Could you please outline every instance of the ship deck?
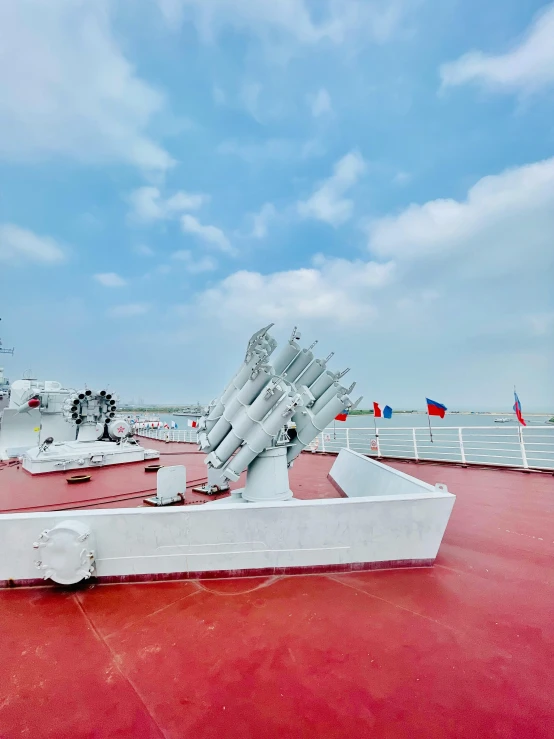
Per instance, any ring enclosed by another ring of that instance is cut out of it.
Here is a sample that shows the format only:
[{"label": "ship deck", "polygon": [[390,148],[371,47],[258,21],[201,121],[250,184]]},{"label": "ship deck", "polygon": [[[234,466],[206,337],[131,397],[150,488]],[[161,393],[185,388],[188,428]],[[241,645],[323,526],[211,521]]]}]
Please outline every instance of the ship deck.
[{"label": "ship deck", "polygon": [[[146,467],[156,464],[169,465],[185,465],[187,473],[187,487],[184,504],[204,503],[222,496],[208,496],[193,492],[192,488],[206,481],[205,455],[198,451],[196,444],[172,442],[167,443],[150,439],[140,439],[142,446],[159,451],[160,459],[82,470],[91,475],[91,482],[75,485],[67,484],[67,478],[76,474],[81,474],[81,470],[31,475],[16,461],[0,462],[0,513],[88,509],[143,506],[145,498],[156,494],[156,475],[145,471]],[[312,454],[303,454],[290,471],[291,488],[298,499],[340,497],[327,478],[327,474],[335,457],[327,455],[323,461]],[[243,487],[246,479],[244,474],[231,488]]]},{"label": "ship deck", "polygon": [[[551,677],[554,654],[553,586],[554,476],[546,474],[396,462],[390,464],[429,483],[444,482],[458,498],[435,564],[432,568],[301,575],[101,585],[93,583],[69,590],[43,586],[0,591],[0,624],[3,648],[0,663],[0,738],[32,736],[80,739],[127,737],[156,739],[274,737],[369,737],[425,739],[454,737],[551,738],[554,724],[554,700]],[[5,467],[0,472],[0,508],[14,510],[96,506],[93,496],[101,493],[105,505],[139,505],[155,484],[140,466],[95,470],[92,484],[70,487],[59,474],[34,479],[22,471]],[[337,496],[326,477],[334,457],[303,454],[291,472],[291,487],[298,497]],[[189,481],[202,478],[202,456],[183,452],[184,445],[145,444],[162,448],[161,463],[185,463]],[[55,497],[69,490],[80,500]]]}]

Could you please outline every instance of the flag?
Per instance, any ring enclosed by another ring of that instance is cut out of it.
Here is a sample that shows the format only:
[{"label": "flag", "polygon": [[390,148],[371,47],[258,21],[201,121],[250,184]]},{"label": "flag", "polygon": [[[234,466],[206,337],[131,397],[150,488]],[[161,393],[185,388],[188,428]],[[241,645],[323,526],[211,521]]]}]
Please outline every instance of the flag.
[{"label": "flag", "polygon": [[188,426],[194,428],[198,427],[198,421],[194,420],[188,420]]},{"label": "flag", "polygon": [[521,404],[517,394],[514,390],[514,394],[515,402],[513,408],[514,411],[518,420],[521,425],[525,426],[527,425],[525,421],[522,416]]},{"label": "flag", "polygon": [[448,408],[442,404],[432,400],[426,397],[427,407],[427,411],[429,416],[437,416],[443,419]]},{"label": "flag", "polygon": [[335,420],[343,422],[347,420],[347,417],[349,413],[349,409],[345,409],[335,417]]},{"label": "flag", "polygon": [[393,411],[391,407],[387,405],[381,410],[379,404],[373,401],[374,415],[375,418],[380,418],[382,417],[389,420],[392,416]]}]

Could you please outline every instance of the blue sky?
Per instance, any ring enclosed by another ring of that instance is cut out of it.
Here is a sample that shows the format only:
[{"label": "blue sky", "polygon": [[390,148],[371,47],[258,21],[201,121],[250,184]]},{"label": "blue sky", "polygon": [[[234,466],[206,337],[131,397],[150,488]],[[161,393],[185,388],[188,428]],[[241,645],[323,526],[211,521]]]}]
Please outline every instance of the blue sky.
[{"label": "blue sky", "polygon": [[376,400],[398,407],[422,407],[426,394],[453,408],[511,408],[514,382],[527,410],[553,409],[554,398],[554,5],[494,0],[484,5],[473,0],[133,0],[68,1],[8,0],[0,5],[0,306],[3,343],[16,346],[16,355],[2,360],[12,380],[30,368],[36,376],[73,386],[109,384],[124,397],[160,402],[208,400],[219,393],[240,361],[249,334],[271,320],[281,341],[298,325],[308,343],[317,338],[323,355],[335,349],[337,367],[350,366],[367,403]]}]

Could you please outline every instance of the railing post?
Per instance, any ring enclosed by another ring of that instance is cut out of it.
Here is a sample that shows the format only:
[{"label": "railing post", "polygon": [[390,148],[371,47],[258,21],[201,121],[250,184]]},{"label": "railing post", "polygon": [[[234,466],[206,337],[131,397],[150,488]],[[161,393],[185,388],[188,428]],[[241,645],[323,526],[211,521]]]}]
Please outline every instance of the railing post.
[{"label": "railing post", "polygon": [[414,457],[417,462],[419,460],[417,443],[416,434],[416,430],[414,426],[412,429],[412,435],[414,450]]},{"label": "railing post", "polygon": [[379,430],[376,426],[375,433],[377,445],[377,456],[380,457],[381,457],[380,439],[379,436]]},{"label": "railing post", "polygon": [[523,465],[524,469],[528,469],[529,467],[526,452],[521,426],[518,425],[519,438]]},{"label": "railing post", "polygon": [[350,444],[349,429],[347,428],[345,429],[346,433],[346,448],[349,449],[350,449]]},{"label": "railing post", "polygon": [[465,449],[464,449],[462,432],[462,428],[458,426],[458,436],[460,445],[461,459],[462,464],[466,464]]}]

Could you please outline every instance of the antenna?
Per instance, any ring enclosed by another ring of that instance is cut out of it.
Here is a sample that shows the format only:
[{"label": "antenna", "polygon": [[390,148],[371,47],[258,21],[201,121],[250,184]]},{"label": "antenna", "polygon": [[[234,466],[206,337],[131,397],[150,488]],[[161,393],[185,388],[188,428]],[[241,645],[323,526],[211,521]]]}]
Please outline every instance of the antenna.
[{"label": "antenna", "polygon": [[[3,348],[2,341],[0,338],[0,354],[9,354],[13,356],[15,349],[12,347],[11,349],[7,349]],[[0,321],[2,320],[0,317]]]},{"label": "antenna", "polygon": [[[297,457],[328,425],[338,413],[354,406],[348,395],[354,385],[348,390],[337,383],[336,379],[346,373],[333,373],[326,369],[327,359],[315,359],[312,350],[316,343],[302,349],[298,343],[302,335],[295,326],[289,341],[274,359],[269,356],[277,344],[264,329],[251,337],[245,360],[222,394],[199,421],[198,441],[200,450],[207,454],[208,484],[194,490],[210,494],[229,490],[229,482],[236,482],[243,472],[247,471],[246,486],[239,491],[233,491],[232,501],[243,503],[287,500],[293,497],[288,480],[288,469]],[[297,428],[292,442],[286,431],[293,425]]]}]

